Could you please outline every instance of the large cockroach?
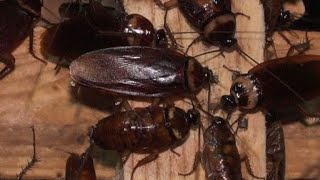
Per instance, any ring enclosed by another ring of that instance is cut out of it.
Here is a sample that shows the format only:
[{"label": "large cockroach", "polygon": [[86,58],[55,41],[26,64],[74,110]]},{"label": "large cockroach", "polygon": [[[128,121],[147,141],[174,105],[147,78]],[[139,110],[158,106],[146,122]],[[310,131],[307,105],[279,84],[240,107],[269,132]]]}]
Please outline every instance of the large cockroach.
[{"label": "large cockroach", "polygon": [[284,180],[285,178],[285,147],[284,136],[282,127],[281,122],[277,119],[276,115],[267,115],[266,120],[266,145],[267,169],[267,175],[266,179],[269,180]]},{"label": "large cockroach", "polygon": [[87,53],[81,56],[71,63],[70,68],[70,73],[71,77],[76,83],[95,88],[101,89],[112,95],[125,96],[152,97],[160,98],[178,96],[189,96],[194,99],[196,93],[202,88],[210,83],[217,82],[211,70],[202,66],[196,59],[184,55],[176,51],[165,48],[156,48],[137,46],[128,46],[126,47],[118,47],[99,50]]},{"label": "large cockroach", "polygon": [[207,179],[214,180],[220,179],[231,180],[242,180],[241,165],[242,160],[246,160],[246,165],[250,175],[259,179],[259,177],[254,176],[250,167],[249,164],[248,158],[245,157],[244,159],[240,158],[240,155],[237,148],[234,134],[231,132],[230,127],[224,119],[220,117],[211,117],[211,122],[209,126],[205,131],[203,136],[204,138],[204,146],[202,152],[197,152],[195,160],[192,171],[186,174],[179,174],[185,176],[191,174],[197,167],[200,161],[203,164],[206,174]]},{"label": "large cockroach", "polygon": [[[146,164],[154,160],[158,157],[158,154],[169,149],[172,149],[183,143],[187,136],[192,125],[198,123],[200,117],[200,113],[194,109],[188,111],[187,113],[182,109],[175,107],[168,107],[150,106],[146,108],[136,108],[133,110],[115,113],[99,121],[90,133],[90,138],[92,143],[95,144],[104,149],[112,150],[116,150],[121,153],[127,152],[142,153],[148,153],[149,155],[138,162],[136,166],[133,169],[131,178],[137,168]],[[124,161],[129,157],[130,153],[123,157]]]},{"label": "large cockroach", "polygon": [[156,32],[151,22],[144,17],[138,14],[132,14],[128,15],[121,6],[115,8],[102,6],[102,4],[96,1],[90,0],[89,4],[84,4],[77,2],[62,4],[59,11],[65,20],[49,29],[44,34],[42,40],[42,53],[46,55],[52,55],[60,58],[59,64],[69,66],[70,62],[82,54],[95,50],[110,47],[134,45],[145,46],[150,46],[154,44],[156,46],[167,45],[166,33],[162,29]]},{"label": "large cockroach", "polygon": [[318,72],[320,68],[320,56],[312,55],[299,55],[276,59],[264,62],[254,67],[245,74],[238,74],[238,77],[234,80],[230,90],[230,95],[221,96],[221,104],[224,110],[235,110],[237,107],[244,111],[254,111],[260,108],[282,114],[288,111],[302,114],[306,117],[314,117],[308,119],[317,121],[320,116],[319,91],[320,93],[320,77]]},{"label": "large cockroach", "polygon": [[66,165],[65,180],[97,180],[92,157],[88,154],[85,154],[85,153],[80,156],[78,154],[72,153],[71,153],[67,160]]},{"label": "large cockroach", "polygon": [[233,13],[231,10],[231,1],[229,0],[171,0],[165,3],[162,3],[161,0],[154,0],[159,6],[167,10],[176,6],[178,6],[181,11],[190,23],[193,26],[199,31],[200,36],[193,41],[189,46],[187,50],[195,43],[201,40],[213,45],[218,45],[222,51],[231,51],[235,49],[240,49],[237,45],[237,41],[234,37],[236,29],[236,15],[245,15],[241,13]]},{"label": "large cockroach", "polygon": [[35,57],[36,57],[33,52],[33,28],[36,22],[39,20],[40,16],[41,5],[40,0],[28,1],[30,2],[20,0],[14,1],[4,0],[6,1],[0,1],[0,62],[4,63],[5,67],[0,71],[0,79],[4,78],[7,75],[14,69],[15,59],[11,54],[22,42],[27,36],[30,36],[30,43],[29,52]]}]

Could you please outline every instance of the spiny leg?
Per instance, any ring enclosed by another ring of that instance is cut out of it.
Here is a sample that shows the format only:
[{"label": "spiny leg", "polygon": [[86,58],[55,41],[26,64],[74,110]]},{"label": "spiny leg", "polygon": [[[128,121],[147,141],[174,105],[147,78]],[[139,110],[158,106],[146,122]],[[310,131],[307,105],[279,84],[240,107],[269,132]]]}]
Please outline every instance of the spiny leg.
[{"label": "spiny leg", "polygon": [[27,171],[31,169],[38,160],[36,157],[36,145],[35,140],[36,142],[35,137],[35,130],[33,126],[30,128],[32,129],[33,137],[33,155],[31,161],[27,163],[27,164],[17,176],[16,180],[22,180],[24,175],[28,172]]},{"label": "spiny leg", "polygon": [[33,48],[34,40],[34,33],[33,28],[30,32],[29,37],[29,52],[33,57],[42,62],[45,64],[46,64],[48,63],[44,60],[38,57],[34,52],[34,46]]},{"label": "spiny leg", "polygon": [[6,76],[11,72],[13,71],[15,63],[15,58],[10,54],[7,53],[0,55],[0,62],[2,62],[5,66],[0,72],[0,79],[2,79]]},{"label": "spiny leg", "polygon": [[135,174],[136,169],[144,165],[153,161],[158,158],[159,154],[160,153],[154,152],[156,153],[153,153],[144,158],[137,163],[133,169],[133,171],[132,171],[130,180],[134,179],[133,178],[134,172]]}]

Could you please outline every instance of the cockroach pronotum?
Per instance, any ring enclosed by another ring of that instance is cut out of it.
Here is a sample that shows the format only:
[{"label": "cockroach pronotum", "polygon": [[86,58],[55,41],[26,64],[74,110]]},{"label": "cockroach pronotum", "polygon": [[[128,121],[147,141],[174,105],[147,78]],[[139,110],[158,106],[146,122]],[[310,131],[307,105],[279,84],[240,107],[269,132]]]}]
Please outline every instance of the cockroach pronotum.
[{"label": "cockroach pronotum", "polygon": [[37,59],[41,60],[34,55],[33,48],[33,28],[36,22],[40,19],[40,15],[41,5],[40,0],[29,1],[25,1],[20,0],[16,1],[10,1],[6,0],[4,1],[0,1],[0,62],[4,63],[5,67],[0,71],[0,79],[4,78],[7,75],[14,69],[15,59],[11,54],[22,42],[27,36],[30,36],[30,43],[29,52]]},{"label": "cockroach pronotum", "polygon": [[208,68],[204,67],[195,59],[184,55],[176,51],[165,48],[156,48],[137,46],[128,46],[126,47],[121,47],[109,48],[86,53],[71,63],[70,68],[70,74],[72,79],[79,84],[95,88],[101,89],[112,95],[125,96],[152,97],[157,98],[189,96],[192,100],[196,100],[195,95],[198,91],[206,85],[217,82],[216,78]]},{"label": "cockroach pronotum", "polygon": [[235,110],[237,107],[246,112],[254,111],[260,108],[277,113],[281,113],[289,111],[297,114],[302,114],[314,122],[303,121],[312,125],[319,123],[320,111],[320,105],[318,101],[320,89],[320,77],[319,73],[320,65],[320,56],[314,55],[298,55],[271,60],[261,63],[249,70],[247,74],[238,74],[238,77],[234,80],[230,90],[230,95],[224,95],[221,99],[221,104],[224,110]]},{"label": "cockroach pronotum", "polygon": [[16,180],[23,180],[23,176],[31,169],[38,160],[36,156],[36,144],[35,131],[34,127],[31,127],[33,135],[33,154],[31,159],[32,160],[27,163],[27,164],[20,172],[17,176]]},{"label": "cockroach pronotum", "polygon": [[[92,144],[95,144],[104,149],[115,150],[121,153],[127,152],[142,153],[148,153],[149,155],[138,162],[136,166],[132,170],[131,179],[137,168],[142,166],[154,160],[158,157],[158,154],[169,149],[172,149],[183,143],[187,136],[192,125],[199,123],[200,113],[194,109],[189,110],[187,113],[182,109],[175,107],[170,107],[150,106],[146,108],[136,108],[133,110],[115,113],[99,121],[90,133],[90,137]],[[126,154],[123,158],[125,163],[130,154]]]},{"label": "cockroach pronotum", "polygon": [[90,0],[89,4],[84,4],[77,2],[68,3],[60,5],[60,11],[65,20],[49,29],[44,34],[41,42],[42,46],[41,50],[43,54],[56,56],[60,58],[59,64],[69,66],[70,62],[82,54],[95,50],[110,47],[134,45],[145,46],[151,46],[154,42],[154,46],[163,46],[167,44],[166,34],[163,29],[156,31],[150,21],[141,15],[137,14],[132,14],[128,15],[121,6],[115,8],[102,6],[102,4],[96,1]]},{"label": "cockroach pronotum", "polygon": [[246,157],[243,159],[241,158],[237,148],[235,138],[233,133],[231,132],[230,127],[225,120],[220,117],[211,117],[209,127],[205,130],[204,135],[204,146],[202,152],[197,152],[194,163],[193,168],[191,172],[186,174],[179,174],[185,176],[191,174],[197,167],[200,161],[203,164],[206,174],[207,179],[214,180],[218,179],[233,180],[242,180],[241,166],[241,162],[244,160],[246,161],[246,165],[250,175],[256,178],[261,179],[253,175],[252,171],[249,165],[249,161]]},{"label": "cockroach pronotum", "polygon": [[[163,8],[167,11],[171,8],[178,6],[181,11],[190,23],[190,24],[196,28],[200,35],[188,46],[187,52],[192,45],[197,42],[201,40],[213,45],[218,45],[221,51],[231,51],[235,49],[239,51],[241,49],[237,45],[237,41],[234,37],[236,30],[236,16],[239,15],[247,16],[241,13],[233,13],[231,10],[231,0],[218,0],[214,1],[210,0],[171,0],[164,3],[160,0],[154,0],[156,4]],[[167,24],[164,26],[168,28]]]},{"label": "cockroach pronotum", "polygon": [[80,156],[78,154],[72,153],[71,153],[67,160],[66,165],[65,180],[97,180],[92,157],[88,154],[86,155],[85,153]]},{"label": "cockroach pronotum", "polygon": [[285,178],[285,147],[284,136],[282,127],[281,122],[277,119],[276,115],[267,115],[266,120],[266,145],[267,169],[267,175],[266,179],[269,180],[284,180]]}]

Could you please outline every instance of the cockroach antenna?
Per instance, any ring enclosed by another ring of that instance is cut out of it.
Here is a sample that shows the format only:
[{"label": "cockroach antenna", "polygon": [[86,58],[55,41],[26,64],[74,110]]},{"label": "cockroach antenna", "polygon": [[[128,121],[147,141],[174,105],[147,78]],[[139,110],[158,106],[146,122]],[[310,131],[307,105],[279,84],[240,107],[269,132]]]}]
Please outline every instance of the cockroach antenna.
[{"label": "cockroach antenna", "polygon": [[39,161],[39,160],[36,156],[36,145],[35,141],[36,143],[35,134],[35,129],[33,125],[31,128],[32,129],[33,137],[33,155],[31,161],[30,160],[27,164],[21,171],[17,176],[16,180],[22,180],[24,175],[26,174],[28,170],[29,170],[33,167],[35,163]]}]

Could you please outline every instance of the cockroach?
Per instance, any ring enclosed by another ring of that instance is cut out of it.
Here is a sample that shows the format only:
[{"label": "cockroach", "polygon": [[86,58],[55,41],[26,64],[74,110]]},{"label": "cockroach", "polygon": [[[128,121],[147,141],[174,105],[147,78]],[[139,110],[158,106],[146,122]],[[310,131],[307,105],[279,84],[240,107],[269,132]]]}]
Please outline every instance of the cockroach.
[{"label": "cockroach", "polygon": [[29,51],[35,58],[40,59],[35,56],[33,50],[33,28],[35,24],[40,18],[40,12],[41,8],[38,7],[40,0],[34,0],[28,2],[24,0],[12,1],[7,0],[3,1],[0,1],[0,62],[4,63],[5,67],[0,71],[0,79],[4,78],[4,77],[14,70],[15,59],[12,55],[12,52],[20,45],[27,36],[30,36],[30,44]]},{"label": "cockroach", "polygon": [[303,0],[303,1],[305,8],[305,12],[302,17],[290,23],[290,24],[289,28],[292,29],[299,30],[316,31],[320,31],[320,15],[318,7],[320,6],[320,2],[316,0]]},{"label": "cockroach", "polygon": [[27,171],[31,169],[38,160],[36,156],[36,144],[35,131],[34,127],[31,127],[33,135],[33,153],[31,161],[30,160],[27,164],[21,171],[17,176],[16,180],[22,180],[24,175],[28,172]]},{"label": "cockroach", "polygon": [[296,113],[304,114],[305,117],[313,117],[313,119],[317,121],[320,116],[319,111],[320,105],[318,101],[320,89],[320,77],[318,71],[320,67],[320,56],[314,55],[299,55],[271,60],[261,63],[249,70],[247,74],[238,74],[230,89],[230,95],[225,95],[221,97],[221,104],[224,110],[235,110],[237,107],[246,113],[252,111],[263,109],[267,111],[272,111],[276,113],[286,112],[289,110]]},{"label": "cockroach", "polygon": [[[192,125],[199,123],[200,113],[196,109],[192,109],[187,112],[179,108],[171,106],[170,107],[150,106],[146,108],[136,108],[132,110],[121,112],[117,112],[99,121],[90,133],[90,137],[92,144],[96,144],[103,149],[111,150],[115,150],[121,153],[127,152],[142,153],[148,153],[149,155],[138,162],[136,166],[133,169],[131,176],[132,178],[136,169],[156,159],[160,153],[169,149],[173,150],[177,146],[183,143],[187,136]],[[127,153],[123,158],[124,163],[131,153]]]},{"label": "cockroach", "polygon": [[195,171],[200,161],[203,164],[206,174],[207,179],[214,180],[220,179],[231,180],[242,180],[241,163],[244,159],[246,161],[246,165],[250,175],[259,179],[261,178],[254,176],[249,165],[249,161],[247,157],[241,158],[237,148],[235,138],[233,133],[231,132],[230,127],[224,119],[220,117],[211,117],[209,126],[204,132],[203,139],[204,137],[204,146],[202,152],[197,152],[196,155],[192,171],[186,174],[179,174],[185,176],[189,175]]},{"label": "cockroach", "polygon": [[245,15],[241,13],[233,13],[231,10],[231,1],[229,0],[172,0],[162,3],[161,0],[154,0],[157,5],[158,5],[167,11],[172,8],[178,6],[181,11],[192,26],[196,28],[200,35],[190,44],[187,50],[195,43],[202,40],[209,44],[214,45],[218,45],[222,51],[231,51],[235,49],[240,49],[236,45],[238,41],[234,38],[236,26],[236,15]]},{"label": "cockroach", "polygon": [[266,118],[266,145],[267,175],[267,180],[284,180],[285,176],[285,147],[284,136],[282,127],[281,122],[277,119],[276,115],[268,114]]},{"label": "cockroach", "polygon": [[137,14],[132,14],[128,15],[121,7],[111,8],[113,7],[104,7],[101,3],[91,0],[90,0],[89,4],[80,4],[77,2],[62,4],[59,11],[65,18],[65,20],[49,29],[45,32],[41,42],[42,46],[41,50],[43,54],[56,56],[61,59],[66,60],[65,64],[60,61],[60,65],[64,65],[69,66],[71,61],[83,54],[91,51],[110,47],[136,45],[143,46],[150,46],[154,44],[156,46],[163,46],[167,44],[166,32],[162,29],[155,31],[154,27],[150,21],[141,15]]},{"label": "cockroach", "polygon": [[80,156],[78,154],[72,153],[71,153],[67,160],[66,165],[65,180],[97,180],[92,157],[88,154],[89,155],[85,154],[85,153]]},{"label": "cockroach", "polygon": [[120,47],[108,48],[87,53],[81,56],[72,62],[70,66],[70,74],[73,81],[82,85],[104,90],[111,95],[126,96],[133,96],[146,98],[150,97],[159,98],[188,96],[195,101],[195,94],[206,85],[217,82],[216,78],[211,70],[202,66],[196,59],[184,55],[171,49],[165,48],[156,48],[137,46],[128,46],[126,47]]}]

